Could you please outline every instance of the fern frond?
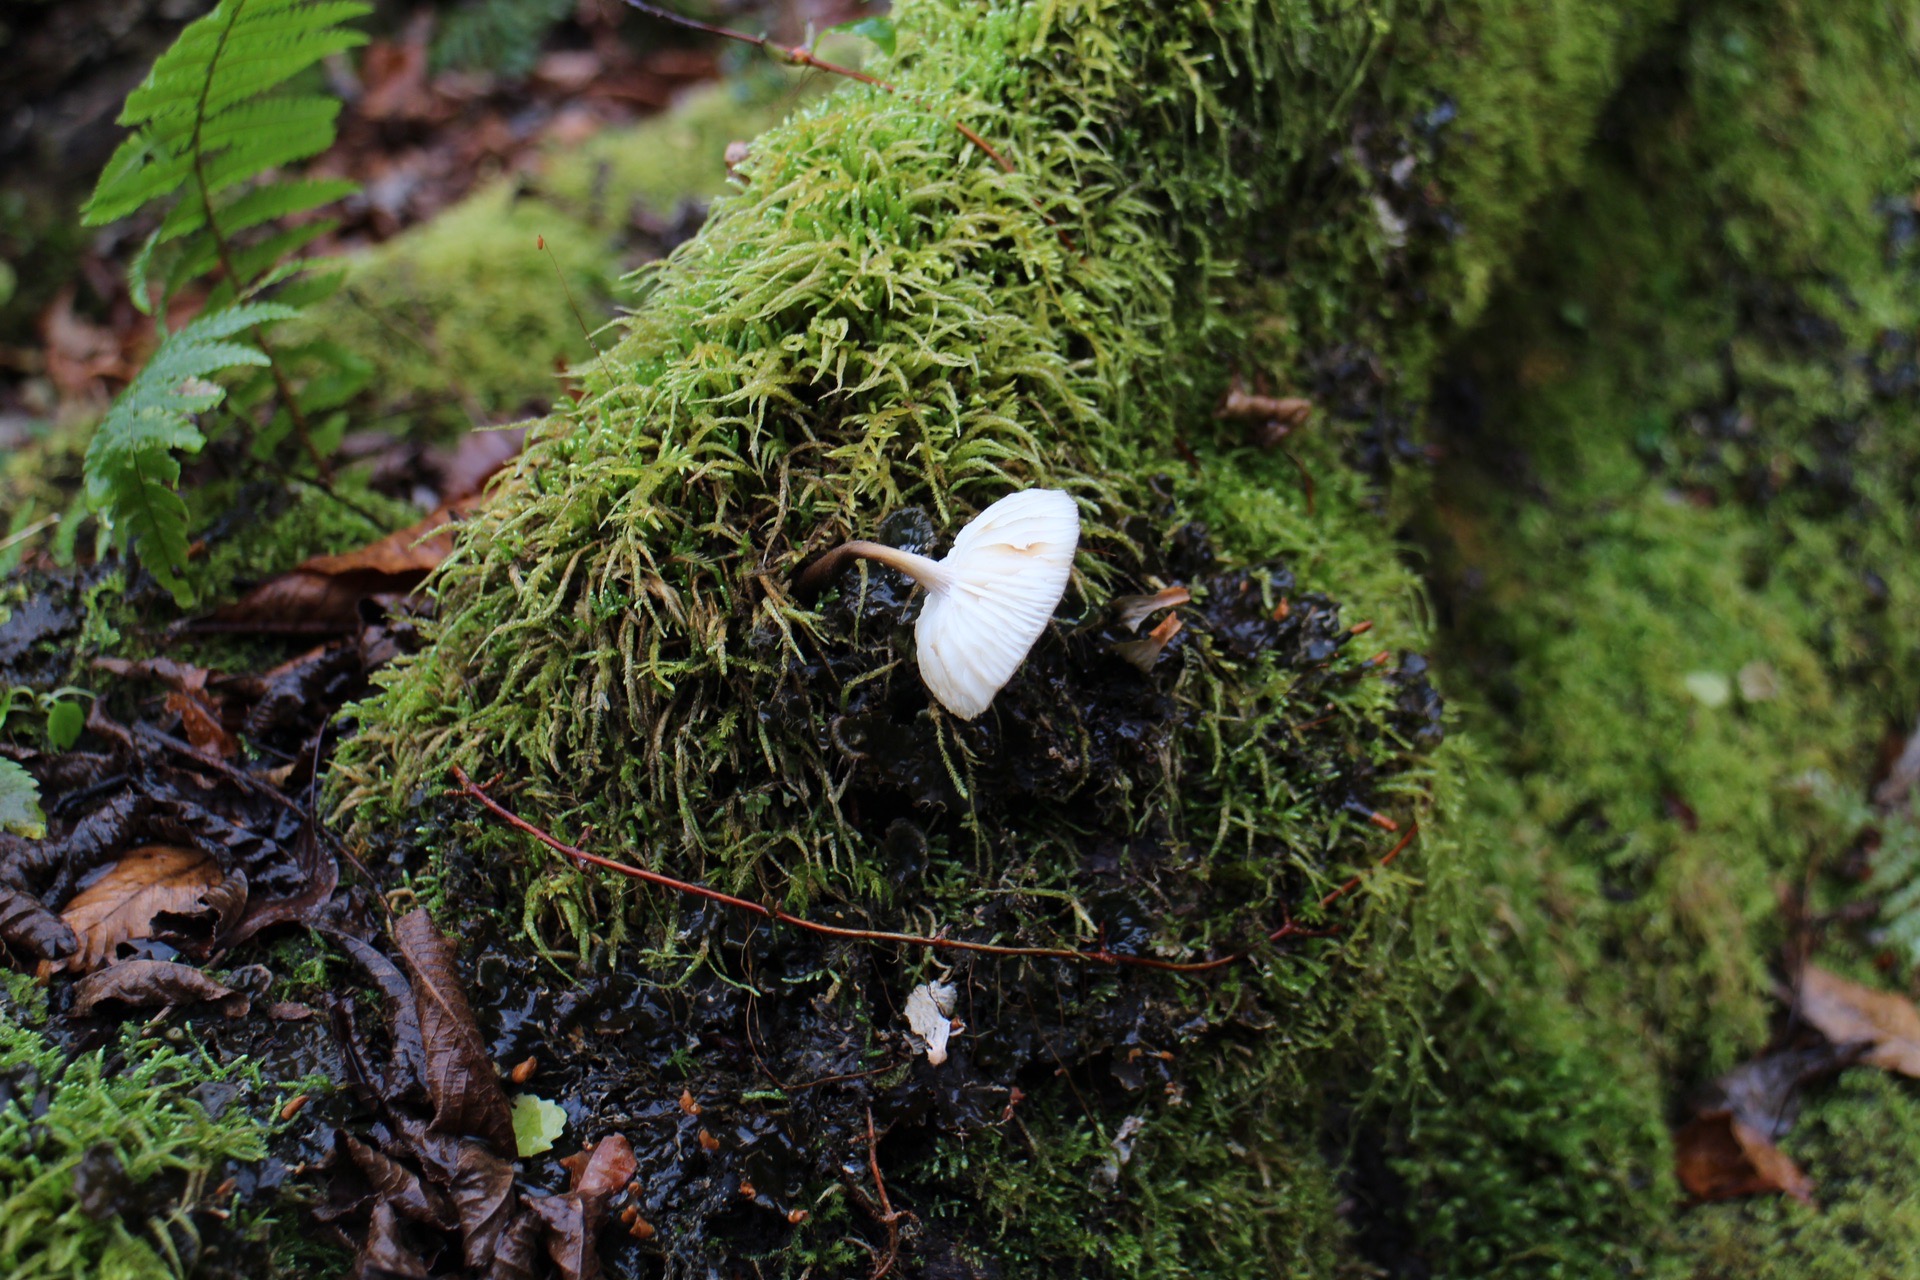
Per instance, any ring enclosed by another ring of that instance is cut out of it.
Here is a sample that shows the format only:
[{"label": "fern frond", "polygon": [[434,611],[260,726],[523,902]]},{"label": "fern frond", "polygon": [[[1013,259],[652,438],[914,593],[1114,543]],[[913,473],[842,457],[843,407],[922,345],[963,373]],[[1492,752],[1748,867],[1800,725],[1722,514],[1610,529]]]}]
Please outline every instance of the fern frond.
[{"label": "fern frond", "polygon": [[135,131],[113,155],[83,213],[89,226],[112,221],[156,200],[176,195],[191,182],[202,204],[215,193],[330,147],[339,103],[324,96],[282,92],[288,81],[325,57],[365,43],[366,35],[340,25],[370,12],[370,5],[352,0],[221,0],[214,10],[189,26],[128,99],[119,121]]},{"label": "fern frond", "polygon": [[85,461],[89,504],[99,513],[123,550],[130,547],[183,606],[191,603],[191,592],[184,578],[188,546],[186,508],[175,491],[180,472],[179,454],[196,454],[205,441],[192,416],[218,406],[226,391],[209,376],[238,367],[267,365],[266,354],[235,337],[260,325],[291,317],[293,309],[279,304],[255,303],[225,308],[200,317],[166,338],[147,365],[116,400],[90,442]]}]

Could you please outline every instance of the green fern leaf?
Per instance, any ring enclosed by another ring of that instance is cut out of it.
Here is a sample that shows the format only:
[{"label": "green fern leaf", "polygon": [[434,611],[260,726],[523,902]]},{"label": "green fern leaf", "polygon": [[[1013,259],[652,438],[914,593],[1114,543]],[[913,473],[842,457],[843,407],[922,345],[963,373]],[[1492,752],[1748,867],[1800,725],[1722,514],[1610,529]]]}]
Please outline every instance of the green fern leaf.
[{"label": "green fern leaf", "polygon": [[191,181],[202,207],[197,217],[204,219],[204,204],[210,195],[326,149],[332,143],[339,102],[322,96],[281,92],[289,80],[327,56],[364,44],[366,35],[340,25],[371,12],[371,6],[356,0],[222,0],[211,12],[190,25],[128,99],[119,121],[135,130],[111,158],[82,216],[90,226],[115,220],[150,202],[176,194]]},{"label": "green fern leaf", "polygon": [[192,604],[191,590],[185,580],[188,512],[175,491],[180,472],[179,454],[195,454],[205,442],[191,416],[217,407],[226,392],[208,376],[238,367],[267,365],[267,357],[254,346],[231,339],[244,331],[294,315],[294,309],[278,304],[243,304],[204,315],[165,339],[146,367],[119,396],[89,444],[85,464],[89,500],[123,549],[130,548],[183,606]]}]

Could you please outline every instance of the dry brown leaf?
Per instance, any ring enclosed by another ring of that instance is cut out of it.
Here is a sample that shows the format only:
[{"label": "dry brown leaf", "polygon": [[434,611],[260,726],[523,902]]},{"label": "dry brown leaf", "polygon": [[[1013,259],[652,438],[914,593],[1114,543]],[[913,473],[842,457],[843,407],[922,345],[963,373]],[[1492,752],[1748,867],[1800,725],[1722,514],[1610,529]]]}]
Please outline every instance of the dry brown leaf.
[{"label": "dry brown leaf", "polygon": [[83,1017],[91,1016],[98,1004],[113,1000],[137,1008],[218,1002],[229,1019],[243,1016],[249,1008],[249,998],[188,965],[164,961],[136,959],[112,964],[80,980],[74,987],[74,1014]]},{"label": "dry brown leaf", "polygon": [[227,878],[212,857],[198,850],[165,846],[144,846],[130,851],[96,881],[82,889],[69,902],[61,917],[80,940],[77,954],[52,966],[84,972],[101,966],[120,944],[153,936],[155,918],[162,914],[192,914],[210,909],[209,897]]},{"label": "dry brown leaf", "polygon": [[189,743],[196,749],[220,759],[231,759],[238,751],[239,743],[225,728],[216,709],[202,697],[191,693],[177,691],[169,694],[165,703],[167,710],[180,716],[184,733]]},{"label": "dry brown leaf", "polygon": [[1802,969],[1797,995],[1798,1014],[1835,1044],[1865,1043],[1870,1046],[1859,1061],[1910,1077],[1920,1078],[1920,1010],[1906,997],[1857,984],[1810,964]]},{"label": "dry brown leaf", "polygon": [[453,550],[454,524],[469,508],[469,504],[451,504],[440,507],[415,525],[388,535],[353,552],[311,558],[291,570],[260,584],[239,600],[193,625],[196,630],[230,630],[297,633],[350,632],[358,623],[360,602],[401,597],[411,592]]},{"label": "dry brown leaf", "polygon": [[1688,1193],[1701,1200],[1721,1200],[1775,1192],[1786,1194],[1803,1203],[1812,1204],[1812,1182],[1794,1161],[1763,1135],[1733,1117],[1731,1112],[1720,1110],[1698,1116],[1675,1135],[1676,1169],[1680,1181]]}]

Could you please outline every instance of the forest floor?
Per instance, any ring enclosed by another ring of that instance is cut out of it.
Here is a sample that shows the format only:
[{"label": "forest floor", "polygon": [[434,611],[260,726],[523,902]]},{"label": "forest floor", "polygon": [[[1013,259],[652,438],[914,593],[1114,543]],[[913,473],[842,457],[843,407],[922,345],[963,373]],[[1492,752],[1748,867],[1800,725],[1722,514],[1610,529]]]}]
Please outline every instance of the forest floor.
[{"label": "forest floor", "polygon": [[[677,28],[635,28],[600,0],[553,9],[508,4],[378,9],[370,44],[321,68],[344,113],[309,177],[358,184],[310,250],[342,256],[346,282],[300,333],[350,349],[362,379],[316,473],[216,439],[181,483],[206,495],[177,591],[98,541],[84,511],[88,439],[158,346],[216,295],[190,284],[155,323],[128,282],[149,225],[81,229],[74,216],[116,141],[119,101],[189,16],[172,5],[98,4],[100,36],[80,44],[53,9],[8,39],[77,50],[9,93],[8,182],[0,224],[0,769],[33,778],[33,803],[0,771],[0,1208],[1,1261],[69,1274],[370,1275],[660,1275],[699,1257],[774,1259],[821,1275],[1230,1274],[1154,1252],[1154,1159],[1112,1100],[1188,1087],[1164,1042],[1266,1035],[1273,1022],[1067,982],[1050,998],[1089,1010],[1058,1047],[1038,1021],[971,1063],[930,1084],[923,1037],[861,1035],[824,993],[772,1012],[765,991],[840,988],[840,958],[757,935],[762,907],[694,882],[678,946],[739,952],[749,972],[679,988],[635,983],[603,962],[631,941],[567,880],[489,864],[518,817],[517,780],[454,774],[408,798],[408,838],[383,845],[341,818],[329,770],[383,669],[423,648],[441,606],[426,584],[540,417],[589,395],[578,369],[618,338],[606,325],[658,260],[695,235],[755,134],[828,90],[828,77]],[[1771,140],[1787,106],[1740,95],[1783,60],[1836,137],[1911,98],[1829,87],[1874,57],[1761,5],[1725,4],[1650,44],[1567,188],[1535,209],[1527,244],[1475,323],[1446,340],[1417,403],[1356,343],[1223,419],[1286,479],[1291,504],[1388,520],[1431,644],[1372,655],[1300,556],[1244,567],[1197,530],[1141,573],[1195,589],[1187,623],[1154,630],[1152,653],[1249,635],[1245,659],[1380,681],[1389,732],[1444,756],[1445,795],[1325,788],[1373,850],[1286,944],[1337,934],[1376,872],[1432,882],[1438,907],[1407,929],[1458,960],[1420,999],[1420,1097],[1315,1085],[1278,1135],[1224,1135],[1251,1172],[1202,1183],[1213,1210],[1288,1220],[1248,1235],[1305,1275],[1892,1275],[1920,1262],[1920,1200],[1907,1189],[1919,1146],[1920,660],[1916,658],[1920,161],[1863,179]],[[1127,673],[1076,686],[1078,651],[1044,668],[1117,743],[1143,723]],[[727,23],[796,41],[863,11],[802,2],[713,6]],[[1447,236],[1448,205],[1416,193],[1378,215],[1386,235]],[[1105,1228],[1073,1219],[1117,1192],[1141,1255],[1089,1261]],[[904,819],[887,828],[895,893],[942,856]],[[903,737],[894,769],[931,795],[954,768]],[[1053,1169],[1046,1193],[974,1169],[1016,1149]],[[906,603],[884,595],[845,614],[848,629],[904,627]],[[1074,962],[1126,953],[1132,921],[1116,913]],[[1384,188],[1398,167],[1358,130],[1350,154]],[[617,857],[591,826],[520,834]],[[1824,201],[1865,208],[1843,233],[1813,222]],[[1227,456],[1178,441],[1196,478]],[[1032,1110],[1022,1080],[1086,1122]],[[1093,910],[1161,891],[1142,876]],[[1419,125],[1453,146],[1448,103]],[[811,1143],[840,1153],[825,1193]],[[1084,1256],[1048,1264],[1050,1230]]]}]

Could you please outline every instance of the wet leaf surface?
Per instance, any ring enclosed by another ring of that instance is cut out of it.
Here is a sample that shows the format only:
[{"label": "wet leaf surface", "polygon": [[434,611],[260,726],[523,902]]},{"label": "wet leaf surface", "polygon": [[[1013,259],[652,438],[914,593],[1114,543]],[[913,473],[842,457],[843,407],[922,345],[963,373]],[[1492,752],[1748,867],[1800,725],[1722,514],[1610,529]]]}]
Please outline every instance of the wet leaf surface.
[{"label": "wet leaf surface", "polygon": [[235,1018],[245,1015],[250,1005],[248,997],[189,965],[159,960],[127,959],[95,971],[80,980],[74,987],[74,1014],[83,1017],[93,1016],[102,1002],[116,1002],[136,1009],[200,1003],[218,1003],[226,1017]]},{"label": "wet leaf surface", "polygon": [[79,941],[70,926],[47,909],[34,897],[14,889],[0,887],[0,942],[16,953],[35,960],[54,961],[69,957],[78,949]]},{"label": "wet leaf surface", "polygon": [[394,926],[394,938],[409,972],[424,1051],[425,1084],[434,1109],[433,1130],[447,1135],[480,1137],[495,1151],[514,1151],[515,1138],[510,1106],[470,1007],[455,964],[454,949],[423,908],[402,917]]},{"label": "wet leaf surface", "polygon": [[597,1280],[602,1271],[595,1240],[607,1217],[607,1201],[620,1192],[633,1177],[638,1167],[630,1143],[621,1135],[609,1135],[590,1150],[562,1162],[572,1175],[572,1188],[563,1195],[528,1198],[528,1207],[547,1225],[547,1251],[564,1280]]},{"label": "wet leaf surface", "polygon": [[[160,916],[206,916],[216,923],[220,913],[237,913],[239,905],[228,885],[229,879],[212,857],[197,849],[159,846],[136,847],[75,895],[60,916],[76,935],[80,946],[67,965],[81,973],[104,964],[121,944],[155,935]],[[244,901],[244,879],[240,883],[240,901]]]}]

